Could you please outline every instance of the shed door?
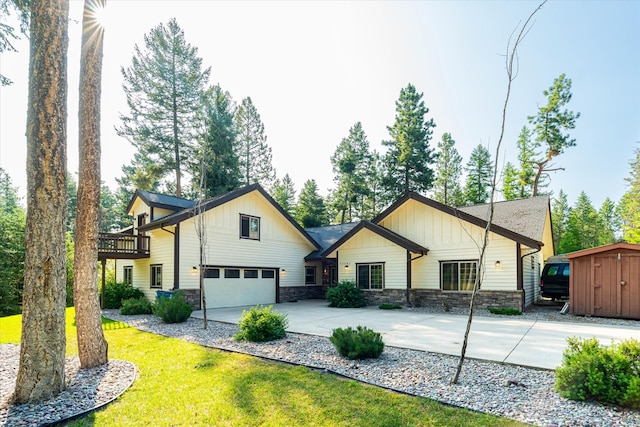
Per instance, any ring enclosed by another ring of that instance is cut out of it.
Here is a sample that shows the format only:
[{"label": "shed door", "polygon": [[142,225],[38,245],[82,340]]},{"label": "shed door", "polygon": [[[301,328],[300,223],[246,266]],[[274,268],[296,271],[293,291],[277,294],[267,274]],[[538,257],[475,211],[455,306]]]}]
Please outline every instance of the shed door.
[{"label": "shed door", "polygon": [[640,319],[640,256],[635,254],[619,254],[609,254],[611,255],[594,256],[593,261],[593,278],[592,299],[593,305],[591,314],[596,316],[609,317],[619,317]]},{"label": "shed door", "polygon": [[640,319],[640,256],[633,254],[622,254],[618,268],[617,281],[616,285],[619,289],[618,313],[620,317]]}]

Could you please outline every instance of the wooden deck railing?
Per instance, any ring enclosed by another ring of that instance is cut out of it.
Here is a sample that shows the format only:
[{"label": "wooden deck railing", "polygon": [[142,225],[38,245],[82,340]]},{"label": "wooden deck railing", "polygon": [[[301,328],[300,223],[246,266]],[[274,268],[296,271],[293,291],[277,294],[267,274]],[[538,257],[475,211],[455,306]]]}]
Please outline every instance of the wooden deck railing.
[{"label": "wooden deck railing", "polygon": [[150,236],[112,233],[99,233],[98,240],[98,256],[105,258],[142,258],[149,257],[150,253]]}]

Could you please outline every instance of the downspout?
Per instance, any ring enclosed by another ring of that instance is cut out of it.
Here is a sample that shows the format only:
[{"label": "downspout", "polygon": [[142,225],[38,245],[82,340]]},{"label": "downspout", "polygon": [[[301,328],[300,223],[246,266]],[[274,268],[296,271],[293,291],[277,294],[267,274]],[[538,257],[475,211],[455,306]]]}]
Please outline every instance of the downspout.
[{"label": "downspout", "polygon": [[[517,245],[517,256],[519,260],[517,268],[517,282],[518,280],[517,286],[522,292],[522,308],[525,309],[526,297],[526,291],[523,285],[523,261],[524,257],[534,254],[541,251],[541,247],[531,252],[527,253],[523,255],[521,253],[521,247],[519,242]],[[535,296],[535,290],[534,293]]]}]

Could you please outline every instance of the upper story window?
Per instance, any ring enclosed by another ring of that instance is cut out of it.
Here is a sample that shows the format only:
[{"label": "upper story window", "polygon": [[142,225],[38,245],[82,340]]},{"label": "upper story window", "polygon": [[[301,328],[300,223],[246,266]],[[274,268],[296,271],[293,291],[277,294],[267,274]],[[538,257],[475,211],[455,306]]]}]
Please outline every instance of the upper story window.
[{"label": "upper story window", "polygon": [[246,239],[259,240],[260,238],[260,218],[258,217],[248,215],[240,214],[240,238]]}]

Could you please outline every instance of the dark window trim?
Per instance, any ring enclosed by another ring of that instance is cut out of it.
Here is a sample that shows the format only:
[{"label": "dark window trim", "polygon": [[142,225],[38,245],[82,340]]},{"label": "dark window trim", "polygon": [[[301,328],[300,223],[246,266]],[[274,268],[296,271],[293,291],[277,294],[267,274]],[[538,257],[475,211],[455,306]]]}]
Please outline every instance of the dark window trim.
[{"label": "dark window trim", "polygon": [[[261,278],[264,279],[274,279],[276,276],[276,271],[272,269],[262,269],[261,272]],[[269,273],[267,275],[267,277],[265,277],[265,273]]]},{"label": "dark window trim", "polygon": [[[123,266],[123,282],[127,284],[132,284],[133,280],[133,266]],[[129,271],[129,280],[127,280],[127,271]]]},{"label": "dark window trim", "polygon": [[[261,217],[256,216],[247,214],[240,213],[239,235],[240,239],[249,240],[253,240],[260,241],[261,235]],[[257,219],[258,223],[257,237],[251,237],[251,232],[250,228],[247,236],[243,235],[243,219],[246,218],[248,219],[249,228],[252,220],[253,219]]]},{"label": "dark window trim", "polygon": [[460,276],[458,273],[458,289],[452,290],[447,290],[443,289],[443,283],[442,270],[443,264],[447,264],[454,263],[458,264],[458,272],[459,274],[460,263],[471,263],[471,262],[476,264],[476,272],[479,263],[479,259],[466,259],[462,260],[439,260],[439,289],[443,292],[463,292],[467,293],[474,292],[471,290],[460,290]]},{"label": "dark window trim", "polygon": [[[364,263],[356,263],[356,283],[359,288],[359,285],[359,267],[364,265],[369,266],[369,281],[368,288],[360,288],[364,291],[383,291],[385,288],[385,262],[366,262]],[[371,288],[371,275],[370,273],[372,265],[382,265],[382,288]]]},{"label": "dark window trim", "polygon": [[[240,269],[232,268],[225,268],[224,271],[224,278],[227,279],[239,279],[240,277]],[[237,271],[237,275],[236,277],[234,272],[234,276],[227,275],[232,271],[235,272]]]},{"label": "dark window trim", "polygon": [[[258,279],[259,277],[258,270],[256,269],[244,269],[243,272],[243,278],[248,279]],[[247,276],[247,274],[249,271],[251,275]],[[253,275],[253,272],[255,272],[255,275]]]},{"label": "dark window trim", "polygon": [[218,268],[205,268],[204,270],[204,274],[203,278],[212,279],[219,279],[220,277],[220,269]]},{"label": "dark window trim", "polygon": [[[315,266],[305,266],[305,285],[316,285],[317,283],[317,267]],[[311,276],[307,274],[307,269],[313,269],[313,282],[306,280]]]},{"label": "dark window trim", "polygon": [[[150,288],[155,289],[162,289],[163,273],[162,268],[162,264],[151,264],[150,267]],[[160,282],[159,286],[158,284],[154,285],[154,281],[155,277],[154,271],[155,267],[160,269]]]}]

